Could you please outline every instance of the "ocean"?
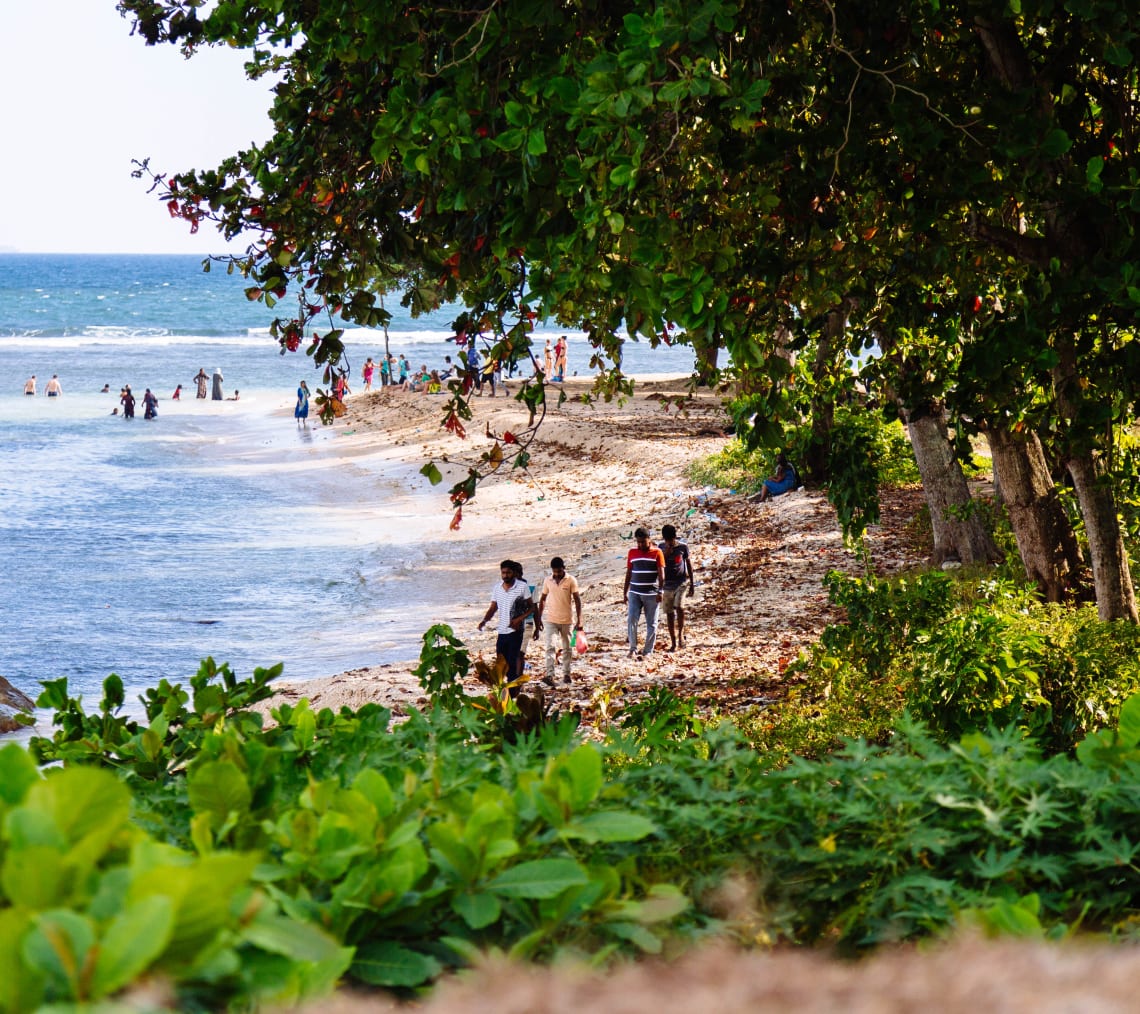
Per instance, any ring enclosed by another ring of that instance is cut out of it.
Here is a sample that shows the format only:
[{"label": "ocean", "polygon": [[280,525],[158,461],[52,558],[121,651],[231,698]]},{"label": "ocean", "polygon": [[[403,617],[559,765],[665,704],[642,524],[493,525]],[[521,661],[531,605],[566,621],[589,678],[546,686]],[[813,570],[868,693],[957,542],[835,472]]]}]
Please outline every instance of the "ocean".
[{"label": "ocean", "polygon": [[[0,674],[35,698],[41,681],[67,676],[70,688],[95,706],[103,679],[114,671],[134,695],[163,678],[184,682],[207,654],[247,677],[254,667],[285,662],[285,678],[304,679],[417,656],[430,611],[444,610],[455,589],[424,587],[423,564],[446,549],[446,499],[411,478],[416,469],[370,459],[340,459],[337,427],[296,427],[291,411],[298,382],[324,386],[304,353],[281,355],[267,328],[277,312],[246,298],[244,280],[216,266],[206,274],[197,255],[0,255],[0,535],[6,559],[0,578]],[[453,352],[450,309],[413,320],[392,297],[389,348],[431,368]],[[622,366],[631,375],[690,372],[692,352],[630,344]],[[384,349],[384,333],[351,327],[346,333],[354,391],[363,388],[358,366]],[[590,347],[581,333],[546,327],[534,335],[538,351],[548,337],[567,334],[570,370],[586,376]],[[240,390],[240,401],[195,400],[193,378],[200,369],[222,371],[226,398]],[[141,401],[133,422],[111,414],[126,383]],[[142,420],[141,394],[148,386],[160,399],[157,420]],[[57,374],[64,396],[47,399],[42,387]],[[24,382],[34,373],[39,394],[25,397]],[[182,400],[169,398],[180,383]]]}]

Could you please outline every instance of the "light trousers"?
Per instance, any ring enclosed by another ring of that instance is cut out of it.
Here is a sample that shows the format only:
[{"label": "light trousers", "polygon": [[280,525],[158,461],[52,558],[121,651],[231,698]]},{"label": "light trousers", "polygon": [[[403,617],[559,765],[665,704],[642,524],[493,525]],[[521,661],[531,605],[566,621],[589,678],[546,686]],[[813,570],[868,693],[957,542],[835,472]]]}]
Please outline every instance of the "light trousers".
[{"label": "light trousers", "polygon": [[559,623],[544,621],[545,639],[545,673],[548,680],[553,680],[556,667],[556,649],[554,643],[555,634],[559,637],[562,649],[562,670],[565,681],[569,681],[570,675],[572,651],[570,645],[570,637],[573,627],[573,623]]},{"label": "light trousers", "polygon": [[643,655],[650,655],[654,649],[657,625],[658,599],[656,593],[646,594],[630,592],[628,596],[628,639],[630,651],[635,651],[637,647],[638,626],[641,613],[644,611],[646,622],[646,633],[644,646],[642,650]]}]

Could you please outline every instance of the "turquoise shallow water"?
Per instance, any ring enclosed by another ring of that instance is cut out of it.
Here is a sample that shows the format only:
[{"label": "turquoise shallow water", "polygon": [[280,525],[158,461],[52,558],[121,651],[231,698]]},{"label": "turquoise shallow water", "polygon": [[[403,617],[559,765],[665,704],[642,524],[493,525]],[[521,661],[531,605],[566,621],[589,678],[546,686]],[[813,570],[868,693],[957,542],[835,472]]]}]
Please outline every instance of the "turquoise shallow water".
[{"label": "turquoise shallow water", "polygon": [[[116,671],[135,691],[166,678],[183,679],[207,652],[247,675],[253,666],[285,661],[287,677],[304,678],[415,656],[428,613],[445,608],[451,589],[430,587],[418,574],[438,546],[439,496],[409,494],[406,468],[349,462],[337,464],[336,432],[316,426],[299,433],[286,410],[301,377],[315,390],[315,374],[304,355],[281,356],[266,331],[273,312],[245,299],[241,279],[216,271],[204,275],[195,256],[0,255],[0,540],[6,559],[0,574],[0,673],[34,696],[38,681],[67,675],[73,688],[94,699],[106,674]],[[426,320],[397,316],[389,330],[390,347],[416,363],[438,364],[450,347],[449,313]],[[110,414],[123,383],[140,395],[148,385],[161,397],[158,420],[127,422]],[[693,363],[686,349],[653,353],[635,346],[626,355],[626,372],[686,372]],[[191,379],[200,368],[223,371],[226,395],[241,389],[241,402],[195,401]],[[41,383],[56,372],[64,388],[62,399],[25,398],[20,391],[33,372]],[[347,337],[355,363],[383,349],[381,333],[354,330]],[[570,369],[587,361],[584,339],[570,332]],[[168,397],[178,383],[190,397],[175,406]],[[399,605],[411,599],[422,607],[413,614]],[[97,393],[107,383],[116,394]]]}]

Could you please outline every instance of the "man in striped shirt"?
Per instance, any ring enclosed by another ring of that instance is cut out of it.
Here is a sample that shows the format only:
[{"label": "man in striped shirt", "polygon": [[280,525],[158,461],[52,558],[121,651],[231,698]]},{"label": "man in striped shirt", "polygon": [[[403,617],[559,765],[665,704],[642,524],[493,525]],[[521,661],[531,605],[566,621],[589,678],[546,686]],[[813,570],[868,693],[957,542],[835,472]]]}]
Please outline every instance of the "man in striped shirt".
[{"label": "man in striped shirt", "polygon": [[627,567],[623,589],[623,600],[627,605],[629,656],[634,657],[637,653],[637,635],[640,616],[644,610],[646,620],[646,638],[639,656],[646,657],[652,654],[655,642],[657,610],[662,598],[665,561],[659,548],[651,546],[649,532],[640,526],[635,532],[636,548],[630,550],[627,557]]}]

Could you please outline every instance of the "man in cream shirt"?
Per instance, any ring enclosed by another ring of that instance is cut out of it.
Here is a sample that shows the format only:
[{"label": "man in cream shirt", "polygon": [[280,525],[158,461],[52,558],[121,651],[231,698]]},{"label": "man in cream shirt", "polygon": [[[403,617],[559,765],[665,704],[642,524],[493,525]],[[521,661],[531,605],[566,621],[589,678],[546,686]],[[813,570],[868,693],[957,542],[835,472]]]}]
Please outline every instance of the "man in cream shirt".
[{"label": "man in cream shirt", "polygon": [[[553,686],[556,663],[556,651],[553,640],[555,635],[559,636],[562,646],[562,667],[564,684],[571,683],[571,663],[572,653],[570,643],[571,623],[575,631],[582,631],[582,601],[576,579],[566,573],[564,562],[559,556],[551,560],[551,575],[545,579],[537,609],[535,635],[536,640],[545,625],[546,630],[545,645],[545,671],[544,682]],[[572,617],[571,604],[576,612],[576,623]]]}]

